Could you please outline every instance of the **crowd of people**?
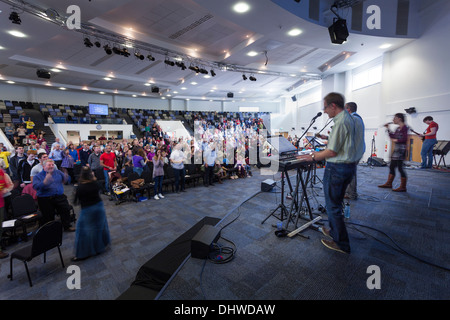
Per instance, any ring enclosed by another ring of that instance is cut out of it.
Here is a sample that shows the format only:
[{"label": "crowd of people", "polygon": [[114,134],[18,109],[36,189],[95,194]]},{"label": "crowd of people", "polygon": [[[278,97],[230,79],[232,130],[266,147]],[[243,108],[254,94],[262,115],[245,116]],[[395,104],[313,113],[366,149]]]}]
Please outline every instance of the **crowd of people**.
[{"label": "crowd of people", "polygon": [[[39,138],[35,137],[32,131],[24,136],[18,134],[23,131],[17,131],[9,138],[14,144],[14,150],[9,150],[0,143],[0,186],[3,190],[1,220],[12,218],[11,197],[23,194],[29,194],[34,198],[41,213],[40,226],[55,219],[55,215],[58,215],[66,232],[76,232],[73,261],[81,260],[104,251],[110,242],[109,231],[101,194],[111,195],[112,189],[110,178],[113,172],[125,177],[131,172],[141,175],[145,171],[151,171],[154,184],[154,200],[164,199],[162,184],[165,173],[164,166],[171,166],[175,180],[175,193],[186,192],[185,184],[186,164],[195,164],[203,176],[204,186],[213,186],[216,181],[221,184],[224,178],[237,179],[251,176],[250,150],[260,141],[260,131],[263,127],[262,120],[236,121],[232,120],[214,124],[196,116],[194,123],[195,136],[180,137],[170,136],[163,132],[156,123],[143,138],[137,139],[80,141],[76,144],[70,141],[66,145],[58,138],[48,147],[44,132],[39,132]],[[81,211],[75,227],[71,213],[73,209],[71,203],[81,205]],[[75,190],[72,202],[66,196],[64,185],[73,185]],[[0,249],[0,259],[9,255]],[[2,184],[2,180],[11,182]],[[19,123],[18,130],[23,125]]]}]

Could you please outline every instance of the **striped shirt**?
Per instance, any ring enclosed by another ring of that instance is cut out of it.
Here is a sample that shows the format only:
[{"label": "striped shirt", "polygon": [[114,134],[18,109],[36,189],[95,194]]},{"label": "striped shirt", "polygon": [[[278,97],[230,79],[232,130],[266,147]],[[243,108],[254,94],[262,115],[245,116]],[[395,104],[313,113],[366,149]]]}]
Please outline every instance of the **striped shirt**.
[{"label": "striped shirt", "polygon": [[345,109],[334,117],[334,125],[330,134],[327,149],[334,151],[337,155],[334,157],[327,159],[327,162],[336,163],[355,163],[360,160],[364,152],[364,142],[362,128],[363,127],[355,125],[356,121]]}]

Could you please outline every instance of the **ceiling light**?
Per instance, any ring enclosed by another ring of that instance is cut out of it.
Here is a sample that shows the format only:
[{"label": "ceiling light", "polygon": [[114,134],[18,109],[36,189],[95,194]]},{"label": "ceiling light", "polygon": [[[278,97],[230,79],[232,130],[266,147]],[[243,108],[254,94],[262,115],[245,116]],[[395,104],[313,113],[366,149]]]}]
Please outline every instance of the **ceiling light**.
[{"label": "ceiling light", "polygon": [[133,94],[132,97],[137,97],[137,95]]},{"label": "ceiling light", "polygon": [[244,81],[248,79],[244,73],[242,76],[242,77]]},{"label": "ceiling light", "polygon": [[238,2],[233,6],[233,10],[238,13],[243,13],[247,12],[250,8],[250,7],[247,3],[243,2]]},{"label": "ceiling light", "polygon": [[253,57],[257,55],[258,55],[258,53],[254,51],[251,51],[247,53],[247,55]]},{"label": "ceiling light", "polygon": [[56,68],[49,69],[52,71],[57,73],[62,71],[61,70]]},{"label": "ceiling light", "polygon": [[164,61],[164,63],[168,65],[173,66],[175,65],[175,62],[171,61],[166,58]]},{"label": "ceiling light", "polygon": [[16,37],[22,38],[27,36],[23,33],[19,31],[13,30],[11,31],[8,32],[8,33]]},{"label": "ceiling light", "polygon": [[386,49],[391,47],[392,45],[387,43],[382,45],[378,48],[382,49]]},{"label": "ceiling light", "polygon": [[203,77],[207,79],[211,78],[211,76],[209,75],[204,75]]},{"label": "ceiling light", "polygon": [[58,89],[62,90],[66,90],[66,88],[65,87],[61,87]]},{"label": "ceiling light", "polygon": [[155,59],[150,53],[148,56],[147,54],[147,59],[151,61],[155,61]]},{"label": "ceiling light", "polygon": [[180,88],[183,90],[187,90],[187,88],[185,87]]},{"label": "ceiling light", "polygon": [[102,78],[107,81],[111,81],[112,79],[108,77],[104,77],[106,78]]},{"label": "ceiling light", "polygon": [[100,90],[99,94],[105,94],[105,92],[101,91]]},{"label": "ceiling light", "polygon": [[250,76],[249,79],[251,81],[256,81],[257,80],[254,76]]},{"label": "ceiling light", "polygon": [[297,28],[293,28],[295,29],[291,29],[288,33],[289,36],[297,36],[301,34],[302,32],[303,31]]},{"label": "ceiling light", "polygon": [[97,41],[94,43],[97,48],[100,48],[101,47],[101,43],[98,41]]},{"label": "ceiling light", "polygon": [[216,75],[217,74],[213,71],[215,70],[210,70],[210,73],[212,77],[215,77]]},{"label": "ceiling light", "polygon": [[15,82],[10,80],[7,80],[9,81],[5,81],[10,84],[15,84]]},{"label": "ceiling light", "polygon": [[151,83],[146,83],[143,85],[147,86],[151,86]]},{"label": "ceiling light", "polygon": [[19,25],[21,24],[21,20],[18,13],[14,11],[12,11],[9,17],[9,19],[13,24],[17,24]]},{"label": "ceiling light", "polygon": [[191,82],[192,85],[197,85],[199,83],[195,82]]}]

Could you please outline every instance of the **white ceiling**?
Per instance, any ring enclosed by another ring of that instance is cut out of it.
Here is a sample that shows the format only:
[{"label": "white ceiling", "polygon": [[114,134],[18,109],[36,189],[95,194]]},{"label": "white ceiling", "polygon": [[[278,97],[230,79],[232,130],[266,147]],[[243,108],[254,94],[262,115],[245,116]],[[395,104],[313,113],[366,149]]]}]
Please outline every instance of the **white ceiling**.
[{"label": "white ceiling", "polygon": [[[103,91],[107,94],[162,96],[170,94],[170,98],[227,100],[227,92],[233,92],[235,99],[272,101],[293,94],[298,86],[312,78],[322,78],[329,74],[346,71],[379,57],[385,50],[392,50],[407,43],[413,39],[377,37],[351,33],[347,42],[341,45],[332,45],[326,26],[304,20],[282,8],[271,0],[245,0],[250,6],[250,11],[241,15],[234,12],[231,7],[238,1],[226,0],[132,0],[109,1],[105,0],[77,1],[81,11],[81,20],[103,34],[116,34],[131,40],[130,57],[107,55],[102,48],[84,46],[83,41],[85,34],[55,24],[38,17],[19,7],[15,8],[23,22],[19,25],[12,24],[8,18],[12,10],[11,1],[22,2],[17,0],[0,1],[0,81],[12,80],[20,84],[58,88],[62,86],[70,90],[88,89],[93,92]],[[207,79],[188,69],[184,70],[164,64],[164,54],[141,49],[148,48],[164,48],[172,55],[177,52],[187,66],[204,62],[205,69],[210,70],[209,63],[236,66],[238,70],[251,70],[257,81],[243,80],[241,72],[215,70],[216,76]],[[67,15],[67,7],[76,1],[50,0],[33,1],[24,0],[27,4],[54,9],[62,16]],[[52,72],[50,81],[36,77],[37,68],[49,68],[59,67],[63,71],[59,73]],[[140,60],[133,56],[136,50],[145,55],[150,53],[156,57],[156,61]],[[18,38],[8,34],[9,30],[19,30],[25,34],[26,38]],[[303,31],[299,36],[291,37],[286,33],[293,28],[298,28]],[[152,94],[148,82],[160,88],[160,95]],[[106,39],[89,36],[92,42],[99,40],[103,45],[107,43]],[[388,49],[379,49],[384,42],[393,45]],[[332,0],[320,0],[327,9]],[[324,67],[329,61],[337,61],[335,66]],[[304,7],[306,0],[297,3],[293,0],[287,0]],[[258,54],[253,57],[246,55],[251,50]],[[324,17],[330,14],[328,9],[323,12]],[[112,81],[103,80],[107,76],[111,76]]]}]

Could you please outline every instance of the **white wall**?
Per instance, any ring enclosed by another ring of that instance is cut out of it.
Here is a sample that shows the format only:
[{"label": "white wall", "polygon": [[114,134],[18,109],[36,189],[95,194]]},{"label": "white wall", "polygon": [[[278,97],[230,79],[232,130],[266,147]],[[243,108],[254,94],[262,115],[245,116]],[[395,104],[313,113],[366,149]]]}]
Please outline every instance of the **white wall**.
[{"label": "white wall", "polygon": [[[100,129],[97,128],[98,125],[92,124],[76,124],[78,125],[70,124],[57,124],[49,124],[56,137],[58,137],[67,143],[70,139],[67,134],[68,131],[78,131],[80,136],[81,140],[88,140],[88,136],[92,135],[96,135],[100,136],[101,135],[96,133],[101,132],[106,132],[104,136],[108,138],[107,131],[115,132],[118,131],[123,131],[123,139],[129,139],[133,129],[131,125],[114,125],[102,124]],[[78,143],[78,141],[71,141],[75,143]],[[117,136],[115,133],[114,135],[116,138]]]}]

